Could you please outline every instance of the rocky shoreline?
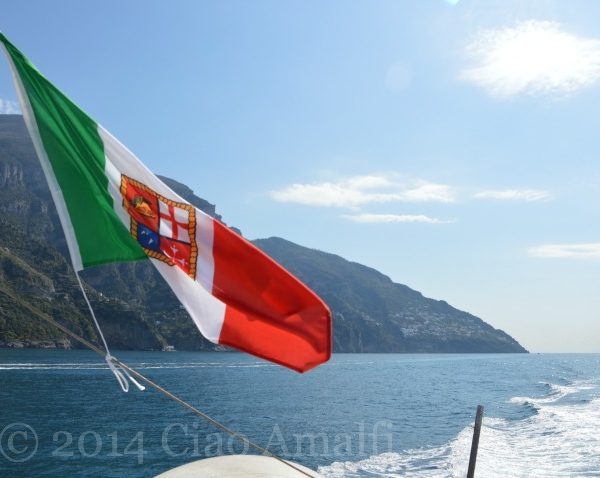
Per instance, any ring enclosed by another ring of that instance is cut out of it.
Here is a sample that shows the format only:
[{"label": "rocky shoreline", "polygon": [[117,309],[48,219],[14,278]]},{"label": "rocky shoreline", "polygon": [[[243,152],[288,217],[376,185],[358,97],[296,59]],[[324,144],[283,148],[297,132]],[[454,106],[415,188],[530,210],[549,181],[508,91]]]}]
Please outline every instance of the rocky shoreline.
[{"label": "rocky shoreline", "polygon": [[0,340],[0,348],[8,348],[19,349],[23,348],[44,349],[59,349],[68,350],[73,348],[70,339],[63,339],[54,341],[52,340],[32,340],[24,339],[22,340]]}]

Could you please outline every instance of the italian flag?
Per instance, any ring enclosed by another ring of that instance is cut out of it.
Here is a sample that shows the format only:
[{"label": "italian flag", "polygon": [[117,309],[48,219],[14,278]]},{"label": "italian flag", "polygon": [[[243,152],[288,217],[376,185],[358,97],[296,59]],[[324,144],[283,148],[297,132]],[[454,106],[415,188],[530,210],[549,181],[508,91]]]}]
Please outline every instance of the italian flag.
[{"label": "italian flag", "polygon": [[238,234],[188,203],[163,183],[129,150],[46,79],[19,50],[0,32],[0,41],[7,55],[24,118],[57,208],[73,265],[77,271],[90,266],[113,262],[150,260],[184,306],[204,337],[213,342],[232,347],[301,372],[306,371],[328,360],[331,352],[331,313],[322,300],[294,276]]}]

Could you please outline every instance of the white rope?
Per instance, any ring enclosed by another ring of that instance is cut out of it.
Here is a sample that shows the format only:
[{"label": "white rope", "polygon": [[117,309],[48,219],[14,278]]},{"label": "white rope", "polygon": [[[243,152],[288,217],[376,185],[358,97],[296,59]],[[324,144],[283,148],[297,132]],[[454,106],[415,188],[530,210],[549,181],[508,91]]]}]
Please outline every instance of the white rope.
[{"label": "white rope", "polygon": [[105,360],[118,382],[123,392],[127,393],[129,390],[129,380],[142,392],[146,388],[133,378],[127,370],[120,366],[118,361],[111,355],[108,345],[85,290],[77,269],[75,270],[75,274],[82,293],[91,315],[104,347],[106,353],[105,356]]},{"label": "white rope", "polygon": [[[189,403],[181,399],[127,365],[115,358],[111,356],[111,362],[122,370],[130,373],[167,397],[188,409],[198,416],[237,439],[256,450],[260,451],[264,455],[271,457],[301,474],[310,478],[314,478],[314,475],[301,469],[296,465],[290,462],[284,460],[267,449],[251,441],[243,435],[227,427],[222,423],[203,412]],[[47,314],[25,302],[23,306],[31,312],[35,316],[56,327],[70,337],[87,347],[91,350],[100,355],[106,355],[103,351],[94,344],[73,332],[65,326],[57,322]],[[12,299],[16,301],[18,300],[12,293],[3,289],[0,285],[0,292]]]},{"label": "white rope", "polygon": [[120,385],[123,391],[123,392],[127,393],[129,389],[129,381],[136,385],[138,389],[142,391],[146,388],[133,378],[127,370],[120,366],[116,358],[107,353],[105,359],[111,371],[112,371]]}]

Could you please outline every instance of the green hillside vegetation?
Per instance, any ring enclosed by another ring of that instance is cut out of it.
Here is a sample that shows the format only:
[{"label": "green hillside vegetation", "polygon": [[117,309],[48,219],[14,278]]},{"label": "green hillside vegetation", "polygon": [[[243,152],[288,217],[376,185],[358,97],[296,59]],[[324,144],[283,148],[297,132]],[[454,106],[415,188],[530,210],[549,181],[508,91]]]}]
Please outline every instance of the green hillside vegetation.
[{"label": "green hillside vegetation", "polygon": [[[16,115],[0,115],[0,346],[76,346],[36,317],[32,310],[43,311],[90,340],[97,340],[96,334],[68,259],[65,243],[54,206],[21,117]],[[331,254],[303,247],[280,238],[270,238],[253,241],[315,290],[330,306],[334,315],[334,350],[346,352],[526,352],[515,340],[471,314],[457,310],[445,302],[429,299],[404,285],[395,283],[378,271]],[[148,260],[136,263],[114,264],[91,268],[81,273],[91,300],[109,343],[116,349],[159,350],[166,345],[173,345],[179,350],[224,350],[202,338],[186,312]],[[214,205],[199,197],[187,186],[169,178],[162,179],[180,195],[207,213],[220,220]]]}]

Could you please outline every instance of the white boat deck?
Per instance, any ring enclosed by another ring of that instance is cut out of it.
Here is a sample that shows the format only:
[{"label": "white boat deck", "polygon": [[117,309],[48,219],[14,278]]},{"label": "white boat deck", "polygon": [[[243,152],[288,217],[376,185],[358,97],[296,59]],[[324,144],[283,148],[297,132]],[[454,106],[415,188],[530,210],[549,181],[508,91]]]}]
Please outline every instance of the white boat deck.
[{"label": "white boat deck", "polygon": [[[271,457],[252,455],[228,455],[201,460],[186,464],[160,474],[155,478],[307,478],[305,475]],[[316,472],[297,464],[293,463],[294,466],[302,470],[312,477],[321,478]]]}]

